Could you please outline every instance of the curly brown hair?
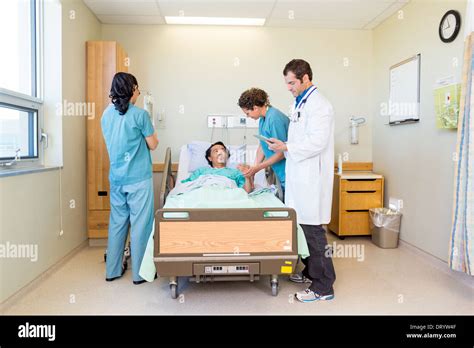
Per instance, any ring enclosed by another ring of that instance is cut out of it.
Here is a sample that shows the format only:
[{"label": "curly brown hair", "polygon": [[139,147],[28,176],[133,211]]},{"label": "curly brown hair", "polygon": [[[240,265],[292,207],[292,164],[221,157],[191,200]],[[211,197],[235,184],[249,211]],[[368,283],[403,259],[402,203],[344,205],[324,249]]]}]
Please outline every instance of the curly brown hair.
[{"label": "curly brown hair", "polygon": [[239,108],[244,108],[248,110],[253,110],[253,106],[261,107],[270,105],[269,98],[267,94],[264,90],[257,88],[250,88],[242,93],[238,101]]}]

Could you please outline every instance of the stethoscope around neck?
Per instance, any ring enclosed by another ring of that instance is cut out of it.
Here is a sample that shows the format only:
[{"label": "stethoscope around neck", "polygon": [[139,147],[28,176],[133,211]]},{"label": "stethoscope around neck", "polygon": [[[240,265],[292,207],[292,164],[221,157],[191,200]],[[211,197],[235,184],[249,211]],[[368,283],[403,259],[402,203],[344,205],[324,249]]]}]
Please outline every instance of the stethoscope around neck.
[{"label": "stethoscope around neck", "polygon": [[312,86],[310,90],[308,91],[306,95],[298,104],[295,108],[290,117],[290,121],[293,122],[298,122],[300,118],[301,114],[301,111],[306,103],[309,97],[317,88],[316,86]]}]

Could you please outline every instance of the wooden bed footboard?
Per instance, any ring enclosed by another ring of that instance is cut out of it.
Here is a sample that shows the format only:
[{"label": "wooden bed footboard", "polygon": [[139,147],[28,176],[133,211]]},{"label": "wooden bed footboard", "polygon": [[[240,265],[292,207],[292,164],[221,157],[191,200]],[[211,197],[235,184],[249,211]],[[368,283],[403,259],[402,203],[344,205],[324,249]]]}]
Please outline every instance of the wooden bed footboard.
[{"label": "wooden bed footboard", "polygon": [[240,209],[159,209],[155,215],[155,257],[162,256],[203,256],[250,255],[297,255],[297,239],[296,214],[294,210],[289,208],[242,208]]}]

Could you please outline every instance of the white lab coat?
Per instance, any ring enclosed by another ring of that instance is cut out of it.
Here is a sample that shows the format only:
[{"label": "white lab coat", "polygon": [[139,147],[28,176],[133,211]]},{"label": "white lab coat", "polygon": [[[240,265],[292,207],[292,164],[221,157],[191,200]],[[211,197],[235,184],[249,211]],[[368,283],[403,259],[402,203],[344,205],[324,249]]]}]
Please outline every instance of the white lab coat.
[{"label": "white lab coat", "polygon": [[288,150],[285,154],[286,160],[286,181],[285,204],[296,210],[298,223],[312,225],[329,224],[331,217],[332,194],[334,175],[334,113],[331,103],[316,89],[308,98],[300,111],[300,119],[296,122],[290,122],[287,143]]}]

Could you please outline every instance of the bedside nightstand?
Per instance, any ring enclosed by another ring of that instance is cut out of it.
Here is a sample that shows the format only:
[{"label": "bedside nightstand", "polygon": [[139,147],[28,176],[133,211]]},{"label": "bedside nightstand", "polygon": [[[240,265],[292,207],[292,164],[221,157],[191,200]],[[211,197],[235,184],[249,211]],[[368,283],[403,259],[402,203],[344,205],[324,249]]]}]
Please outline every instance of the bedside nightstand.
[{"label": "bedside nightstand", "polygon": [[344,172],[341,174],[335,174],[333,189],[333,199],[332,206],[331,221],[328,226],[329,230],[342,238],[346,236],[361,235],[370,235],[369,220],[369,215],[368,211],[370,208],[383,207],[384,177],[380,175],[370,172]]}]

